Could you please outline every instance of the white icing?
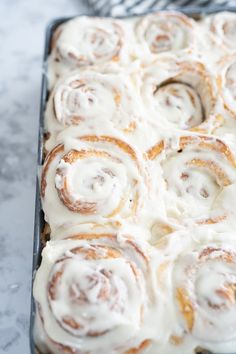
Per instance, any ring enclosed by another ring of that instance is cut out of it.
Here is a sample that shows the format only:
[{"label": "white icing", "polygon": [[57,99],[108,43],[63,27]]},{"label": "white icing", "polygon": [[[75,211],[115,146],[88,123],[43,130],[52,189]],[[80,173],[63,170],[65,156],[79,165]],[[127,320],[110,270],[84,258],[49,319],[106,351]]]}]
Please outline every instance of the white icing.
[{"label": "white icing", "polygon": [[236,98],[236,55],[231,55],[233,56],[228,56],[222,59],[219,66],[220,66],[220,73],[219,77],[220,85],[220,92],[225,103],[226,107],[234,116],[235,118],[236,112],[236,102],[235,104]]},{"label": "white icing", "polygon": [[[36,302],[40,304],[40,315],[44,320],[43,325],[39,317],[37,321],[38,330],[45,333],[36,341],[40,347],[43,335],[48,348],[53,348],[53,352],[57,353],[55,345],[52,340],[60,344],[70,346],[74,351],[80,349],[84,352],[97,353],[101,351],[115,353],[122,353],[130,348],[134,347],[150,336],[148,325],[151,317],[147,310],[148,305],[157,309],[158,305],[153,301],[149,270],[149,254],[147,245],[140,241],[129,244],[125,229],[120,231],[123,235],[121,243],[116,236],[92,239],[52,241],[48,243],[43,252],[43,262],[37,273],[34,285],[34,294]],[[81,325],[77,328],[69,325],[62,319],[72,319]],[[109,250],[118,251],[118,255],[113,257],[108,254]],[[93,258],[86,257],[87,252],[96,252]],[[78,231],[85,230],[85,226],[76,230]],[[60,281],[56,278],[59,273]],[[142,325],[143,331],[139,333]],[[91,232],[90,227],[86,230]],[[109,232],[105,228],[104,232]],[[139,253],[139,248],[143,254]]]},{"label": "white icing", "polygon": [[[152,15],[124,20],[91,18],[83,17],[69,21],[59,28],[48,63],[48,75],[50,94],[45,113],[45,131],[51,135],[44,145],[49,152],[59,144],[64,147],[53,156],[49,153],[43,169],[42,192],[42,206],[51,230],[51,240],[44,249],[42,263],[37,273],[34,288],[34,296],[38,305],[35,327],[36,344],[43,353],[116,354],[130,354],[129,349],[137,349],[146,340],[151,342],[141,353],[154,354],[194,354],[197,347],[217,353],[232,353],[236,351],[236,316],[235,297],[236,271],[235,260],[236,246],[235,236],[236,222],[236,193],[235,52],[235,14],[223,13],[209,16],[197,22],[178,13],[160,12]],[[186,289],[188,298],[182,309],[177,298],[177,289]],[[106,250],[97,244],[121,251],[122,257],[106,257]],[[194,318],[190,326],[183,313],[190,313],[192,303]],[[72,239],[77,234],[94,234],[92,239]],[[56,288],[49,287],[56,273],[59,277]],[[85,258],[86,252],[93,252],[96,248],[96,259]],[[98,238],[101,233],[112,234],[115,238]],[[74,252],[75,247],[83,251]],[[200,256],[205,249],[206,255]]]},{"label": "white icing", "polygon": [[[170,343],[163,346],[161,353],[192,353],[193,349],[198,346],[214,352],[224,353],[233,352],[236,343],[235,330],[235,318],[236,306],[234,289],[236,281],[236,247],[235,235],[232,233],[217,233],[207,228],[201,227],[178,232],[169,236],[164,247],[160,247],[159,251],[161,254],[165,253],[165,267],[161,268],[161,262],[157,261],[164,274],[160,273],[158,280],[162,282],[165,290],[166,297],[165,302],[168,307],[169,323],[168,330],[170,336],[184,336],[182,344],[174,345]],[[184,307],[185,311],[191,310],[191,305],[194,314],[193,317],[192,330],[189,329],[181,309],[178,304],[177,295],[177,289],[183,289],[187,291],[188,301]],[[227,255],[233,256],[227,260]],[[160,283],[156,285],[160,288]],[[188,334],[184,335],[185,330]]]},{"label": "white icing", "polygon": [[204,21],[214,37],[214,41],[219,45],[224,45],[226,46],[228,50],[235,50],[236,46],[235,42],[236,32],[236,17],[234,13],[226,12],[222,12],[217,14],[210,16],[204,20]]},{"label": "white icing", "polygon": [[143,50],[146,50],[148,54],[158,54],[163,52],[172,51],[173,52],[189,48],[192,44],[194,29],[194,23],[191,19],[184,16],[178,13],[172,12],[160,12],[155,14],[146,16],[137,21],[137,25],[135,29],[137,36],[138,41]]},{"label": "white icing", "polygon": [[215,85],[214,80],[206,68],[202,63],[193,60],[189,58],[188,61],[182,60],[177,60],[171,55],[165,55],[148,66],[143,75],[143,84],[141,88],[141,94],[150,119],[159,127],[183,129],[198,128],[201,124],[205,125],[206,130],[208,125],[210,128],[211,119],[215,106]]},{"label": "white icing", "polygon": [[[78,139],[73,139],[68,147],[65,145],[64,151],[55,155],[50,164],[45,176],[46,187],[45,192],[45,196],[42,200],[45,216],[50,225],[52,231],[56,228],[70,223],[74,224],[79,222],[88,221],[95,221],[101,219],[109,219],[115,215],[125,217],[130,217],[138,215],[142,210],[143,204],[145,200],[148,186],[146,181],[145,172],[139,159],[135,154],[135,150],[132,150],[134,155],[133,157],[129,155],[129,151],[126,151],[118,146],[115,141],[88,142]],[[67,187],[67,196],[70,200],[70,204],[73,205],[79,202],[85,206],[81,209],[85,209],[89,204],[93,206],[89,212],[84,213],[78,209],[74,210],[67,206],[69,204],[60,198],[59,194],[65,190],[64,185],[64,181],[66,181]],[[63,160],[72,151],[83,154],[70,163]],[[93,154],[95,150],[101,155]],[[128,149],[132,147],[127,146]]]},{"label": "white icing", "polygon": [[[68,126],[74,127],[78,126],[79,132],[86,127],[109,126],[127,134],[136,134],[135,131],[145,124],[144,118],[145,118],[143,110],[140,106],[140,100],[132,82],[134,74],[119,73],[119,77],[114,73],[100,73],[89,70],[79,72],[75,72],[59,81],[53,91],[49,100],[45,116],[45,129],[52,134],[52,138],[56,134],[64,129]],[[46,147],[52,148],[51,144]]]},{"label": "white icing", "polygon": [[[215,152],[211,150],[202,148],[194,144],[181,150],[177,149],[170,151],[161,163],[163,170],[163,177],[166,183],[166,191],[165,196],[167,213],[176,214],[177,218],[181,218],[190,216],[203,218],[207,219],[214,208],[214,202],[217,197],[228,184],[233,184],[236,180],[236,174],[235,167],[226,159],[225,155]],[[227,182],[214,172],[218,168],[220,172],[224,171]],[[200,165],[194,164],[194,159],[198,160]],[[214,138],[211,143],[214,143]]]},{"label": "white icing", "polygon": [[50,68],[49,67],[50,86],[52,86],[56,79],[60,76],[78,67],[82,68],[90,65],[92,66],[98,64],[115,65],[120,64],[122,65],[128,62],[129,56],[129,48],[128,43],[124,40],[128,37],[131,41],[133,34],[131,25],[125,25],[124,21],[109,19],[90,18],[82,15],[80,18],[76,18],[61,26],[57,29],[54,47],[49,58]]}]

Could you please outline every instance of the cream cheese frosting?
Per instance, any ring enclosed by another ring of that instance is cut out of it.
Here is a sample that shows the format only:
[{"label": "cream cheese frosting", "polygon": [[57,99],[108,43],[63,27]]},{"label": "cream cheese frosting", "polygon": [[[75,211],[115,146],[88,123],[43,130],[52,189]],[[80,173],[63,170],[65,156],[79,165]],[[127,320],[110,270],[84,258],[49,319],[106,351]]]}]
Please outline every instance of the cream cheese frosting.
[{"label": "cream cheese frosting", "polygon": [[152,287],[152,277],[149,259],[151,252],[148,245],[142,241],[140,231],[136,230],[136,239],[134,240],[129,228],[115,230],[111,227],[100,228],[99,232],[95,227],[95,232],[91,231],[91,225],[68,229],[64,237],[68,239],[57,241],[49,241],[43,252],[43,262],[36,276],[34,291],[39,310],[37,319],[46,339],[45,344],[49,348],[55,348],[55,353],[60,353],[64,350],[83,353],[96,353],[100,351],[112,353],[128,353],[131,347],[149,346],[151,333],[148,328],[150,320],[149,306],[157,308]]},{"label": "cream cheese frosting", "polygon": [[180,13],[166,11],[130,19],[91,18],[84,16],[70,20],[57,28],[52,39],[52,49],[48,59],[49,98],[45,109],[45,160],[40,172],[42,205],[46,222],[50,229],[50,240],[43,249],[42,261],[34,281],[34,296],[36,304],[35,339],[37,348],[44,354],[142,354],[193,354],[207,351],[228,354],[236,352],[236,236],[236,121],[235,90],[236,60],[236,14],[227,12],[209,15],[196,21]]},{"label": "cream cheese frosting", "polygon": [[206,349],[211,352],[228,353],[234,352],[235,348],[235,289],[235,236],[233,232],[216,233],[210,226],[186,230],[172,234],[157,246],[160,253],[165,255],[163,260],[158,264],[158,287],[163,289],[166,295],[165,302],[166,309],[170,320],[166,331],[170,331],[169,343],[164,345],[160,353],[191,353],[197,347]]}]

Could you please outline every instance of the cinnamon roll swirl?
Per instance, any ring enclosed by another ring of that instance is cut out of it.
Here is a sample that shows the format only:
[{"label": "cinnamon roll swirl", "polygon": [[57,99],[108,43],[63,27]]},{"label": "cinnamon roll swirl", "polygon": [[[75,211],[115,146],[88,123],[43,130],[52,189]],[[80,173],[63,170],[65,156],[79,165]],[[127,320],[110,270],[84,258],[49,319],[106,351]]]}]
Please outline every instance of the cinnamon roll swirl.
[{"label": "cinnamon roll swirl", "polygon": [[131,80],[128,76],[121,72],[118,77],[114,74],[108,73],[100,73],[90,70],[75,72],[59,81],[51,94],[47,107],[45,119],[46,130],[51,133],[60,131],[67,126],[81,124],[96,129],[97,126],[102,125],[120,130],[125,133],[130,133],[134,131],[141,118],[140,104]]},{"label": "cinnamon roll swirl", "polygon": [[[217,78],[217,81],[219,89],[220,94],[222,98],[224,107],[232,116],[236,118],[236,56],[235,54],[230,56],[225,57],[220,61],[220,65],[219,66],[220,72]],[[236,18],[235,16],[235,20],[236,22]],[[236,31],[236,26],[235,29]]]},{"label": "cinnamon roll swirl", "polygon": [[118,20],[83,16],[69,21],[57,28],[52,39],[52,52],[50,57],[50,61],[54,66],[56,76],[60,76],[64,73],[79,67],[88,66],[96,64],[109,63],[114,63],[126,61],[127,51],[124,38],[125,32],[125,28],[122,22]]},{"label": "cinnamon roll swirl", "polygon": [[136,31],[137,41],[142,45],[142,49],[150,54],[159,54],[165,52],[174,52],[188,49],[191,47],[194,40],[194,21],[183,14],[175,12],[169,12],[162,11],[151,15],[145,16],[138,20],[137,25],[135,31]]},{"label": "cinnamon roll swirl", "polygon": [[[148,338],[143,338],[141,327],[144,320],[148,301],[148,293],[147,282],[149,266],[149,257],[144,246],[121,231],[118,235],[104,229],[103,233],[83,232],[72,236],[68,233],[70,239],[65,240],[48,242],[43,251],[42,263],[36,275],[34,286],[34,296],[37,306],[37,316],[36,343],[40,349],[43,344],[43,351],[46,346],[51,353],[63,353],[94,354],[99,353],[130,354],[141,353],[149,344]],[[45,339],[41,345],[41,338]]]},{"label": "cinnamon roll swirl", "polygon": [[45,161],[42,172],[41,185],[41,189],[43,208],[47,219],[52,229],[65,223],[77,222],[102,218],[108,219],[118,216],[125,218],[137,215],[139,212],[144,201],[146,189],[146,180],[141,161],[136,152],[130,145],[120,139],[107,136],[85,136],[72,140],[70,146],[58,145],[49,153]]},{"label": "cinnamon roll swirl", "polygon": [[148,158],[155,162],[160,163],[165,185],[164,200],[165,198],[167,217],[179,220],[190,219],[195,222],[199,223],[212,224],[222,221],[227,217],[223,207],[215,206],[215,202],[224,191],[225,189],[236,181],[236,162],[235,157],[231,150],[222,140],[212,137],[197,135],[199,136],[192,135],[190,136],[182,136],[176,141],[162,141],[149,150],[147,153]]},{"label": "cinnamon roll swirl", "polygon": [[215,88],[214,82],[211,75],[202,63],[192,60],[187,61],[175,60],[171,56],[166,56],[154,62],[145,70],[141,92],[145,105],[153,121],[160,126],[168,128],[174,128],[192,130],[202,132],[211,130],[213,127],[218,125],[218,119],[214,113],[214,109],[216,101]]},{"label": "cinnamon roll swirl", "polygon": [[217,45],[221,46],[222,49],[230,50],[231,51],[235,51],[236,47],[236,17],[235,13],[231,12],[223,12],[216,14],[209,17],[204,21],[208,24],[208,27],[213,35],[214,41]]},{"label": "cinnamon roll swirl", "polygon": [[236,348],[236,298],[235,294],[236,286],[236,242],[235,235],[230,233],[218,234],[204,227],[193,230],[186,230],[171,235],[165,239],[165,244],[161,243],[159,252],[165,254],[165,260],[158,265],[158,282],[165,295],[169,310],[169,320],[172,324],[169,342],[163,349],[163,354],[172,352],[179,353],[196,353],[196,348],[202,348],[201,352],[205,353],[204,349],[213,352],[235,352]]}]

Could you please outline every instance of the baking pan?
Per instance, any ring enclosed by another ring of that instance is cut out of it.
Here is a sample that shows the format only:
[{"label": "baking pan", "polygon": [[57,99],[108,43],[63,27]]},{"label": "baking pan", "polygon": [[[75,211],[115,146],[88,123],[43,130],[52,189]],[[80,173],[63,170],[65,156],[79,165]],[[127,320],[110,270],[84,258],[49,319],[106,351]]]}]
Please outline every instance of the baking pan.
[{"label": "baking pan", "polygon": [[[43,66],[41,90],[39,123],[38,144],[38,157],[37,161],[39,170],[43,163],[43,152],[44,130],[44,116],[45,108],[49,94],[48,90],[47,73],[47,60],[50,53],[52,36],[56,28],[60,25],[75,17],[87,15],[82,13],[81,15],[70,17],[63,17],[52,20],[48,25],[46,29],[44,53],[43,58]],[[33,288],[33,282],[36,271],[40,265],[41,261],[41,254],[43,246],[41,242],[41,236],[45,223],[44,218],[44,214],[41,207],[40,188],[40,178],[38,174],[36,181],[35,213],[34,228],[33,254],[32,275],[32,290]],[[236,7],[209,6],[211,7],[196,7],[180,8],[176,10],[196,19],[200,19],[202,16],[224,11],[236,12]],[[33,296],[33,291],[31,290],[31,304],[29,336],[31,354],[39,354],[35,347],[33,336],[33,331],[35,316],[35,304]],[[142,14],[145,15],[158,11],[156,10]],[[169,11],[163,9],[159,11]],[[205,352],[201,354],[206,354],[209,352]],[[126,17],[118,17],[123,19]],[[136,17],[137,15],[132,16]]]}]

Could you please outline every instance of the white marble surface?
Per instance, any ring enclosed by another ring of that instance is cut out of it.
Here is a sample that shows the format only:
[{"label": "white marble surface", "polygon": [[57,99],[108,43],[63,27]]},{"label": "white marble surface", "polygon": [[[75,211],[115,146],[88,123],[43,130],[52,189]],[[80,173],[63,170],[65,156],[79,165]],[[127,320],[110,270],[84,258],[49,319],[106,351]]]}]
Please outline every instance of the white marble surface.
[{"label": "white marble surface", "polygon": [[30,310],[31,272],[32,257],[34,212],[36,162],[37,141],[41,77],[41,69],[45,27],[50,20],[56,17],[85,13],[89,11],[81,0],[0,0],[0,41],[1,45],[0,56],[0,206],[0,278],[0,353],[17,354],[30,354],[28,333]]}]

